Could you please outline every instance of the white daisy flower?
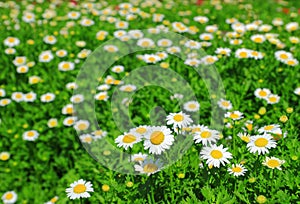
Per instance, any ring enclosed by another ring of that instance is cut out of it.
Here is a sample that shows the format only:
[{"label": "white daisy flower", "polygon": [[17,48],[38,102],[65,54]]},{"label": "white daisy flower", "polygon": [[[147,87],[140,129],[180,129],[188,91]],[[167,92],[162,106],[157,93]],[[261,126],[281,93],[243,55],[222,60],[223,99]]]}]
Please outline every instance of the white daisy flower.
[{"label": "white daisy flower", "polygon": [[285,50],[278,50],[280,51],[276,51],[275,54],[274,53],[276,59],[282,62],[284,62],[289,59],[292,59],[293,57],[292,53],[284,51]]},{"label": "white daisy flower", "polygon": [[173,125],[173,129],[177,128],[177,127],[179,128],[186,127],[192,123],[193,122],[189,115],[186,114],[181,111],[182,112],[176,113],[171,113],[166,117],[167,125]]},{"label": "white daisy flower", "polygon": [[154,54],[156,55],[161,59],[159,60],[163,60],[167,58],[168,56],[169,55],[165,52],[158,52]]},{"label": "white daisy flower", "polygon": [[236,57],[241,59],[244,58],[249,58],[250,56],[250,50],[245,48],[240,48],[242,49],[237,49],[235,53],[235,55]]},{"label": "white daisy flower", "polygon": [[160,61],[162,59],[160,57],[154,54],[146,54],[144,55],[143,56],[143,60],[147,63],[155,63]]},{"label": "white daisy flower", "polygon": [[300,95],[300,87],[298,87],[294,90],[294,94],[299,95]]},{"label": "white daisy flower", "polygon": [[124,71],[124,66],[120,65],[117,65],[113,67],[112,68],[111,70],[116,73],[120,73]]},{"label": "white daisy flower", "polygon": [[43,51],[39,56],[39,62],[50,62],[54,57],[51,51],[47,50],[48,51]]},{"label": "white daisy flower", "polygon": [[165,150],[170,148],[174,141],[174,137],[171,130],[165,126],[156,126],[150,128],[144,137],[145,138],[144,143],[144,149],[147,150],[149,149],[149,153],[152,154],[160,154],[165,151]]},{"label": "white daisy flower", "polygon": [[144,154],[140,152],[140,153],[135,154],[131,155],[131,161],[141,163],[146,160],[146,158],[149,156],[146,154]]},{"label": "white daisy flower", "polygon": [[134,39],[139,39],[143,37],[144,35],[141,30],[131,30],[127,33]]},{"label": "white daisy flower", "polygon": [[46,44],[51,44],[52,45],[56,43],[57,41],[56,37],[52,35],[48,35],[44,37],[43,40]]},{"label": "white daisy flower", "polygon": [[223,165],[230,162],[227,160],[232,158],[232,154],[229,152],[227,152],[228,148],[223,148],[223,145],[218,146],[215,144],[214,144],[210,147],[203,147],[203,148],[200,153],[200,158],[206,160],[206,164],[210,165],[208,166],[213,166],[219,168],[221,163]]},{"label": "white daisy flower", "polygon": [[16,203],[18,197],[16,193],[13,191],[7,191],[9,192],[5,192],[2,196],[2,200],[4,204],[12,204]]},{"label": "white daisy flower", "polygon": [[207,23],[209,21],[208,17],[204,16],[195,16],[193,19],[193,20],[202,24]]},{"label": "white daisy flower", "polygon": [[67,14],[67,15],[69,19],[75,20],[79,18],[81,14],[81,13],[76,11],[72,11]]},{"label": "white daisy flower", "polygon": [[202,34],[198,37],[202,40],[209,41],[207,40],[212,40],[213,39],[213,35],[209,33],[204,33]]},{"label": "white daisy flower", "polygon": [[298,30],[299,26],[298,22],[291,22],[285,25],[285,29],[289,32],[290,32]]},{"label": "white daisy flower", "polygon": [[243,118],[244,118],[243,113],[242,113],[239,111],[235,111],[231,112],[227,112],[225,115],[226,118],[229,118],[233,120],[239,120]]},{"label": "white daisy flower", "polygon": [[167,52],[172,54],[179,53],[181,52],[181,48],[176,46],[173,46],[166,49]]},{"label": "white daisy flower", "polygon": [[26,65],[20,65],[22,66],[18,66],[16,70],[18,72],[16,73],[24,74],[22,73],[27,73],[29,71],[29,67]]},{"label": "white daisy flower", "polygon": [[258,130],[259,133],[272,133],[278,129],[280,129],[280,125],[276,124],[270,124],[272,125],[267,125],[260,128]]},{"label": "white daisy flower", "polygon": [[220,99],[217,104],[218,104],[218,106],[224,110],[229,110],[233,108],[232,104],[229,100],[221,99]]},{"label": "white daisy flower", "polygon": [[11,102],[11,100],[6,98],[5,99],[1,99],[0,102],[0,106],[2,106],[2,107],[10,104]]},{"label": "white daisy flower", "polygon": [[83,102],[84,100],[84,96],[81,94],[75,94],[77,95],[73,95],[70,99],[71,102],[76,104],[79,103]]},{"label": "white daisy flower", "polygon": [[17,66],[25,65],[25,64],[27,60],[28,59],[24,56],[17,56],[19,57],[15,57],[14,61],[13,59],[13,63],[16,67]]},{"label": "white daisy flower", "polygon": [[5,46],[12,47],[16,46],[20,44],[20,40],[18,38],[14,37],[8,37],[3,41],[5,42],[3,42]]},{"label": "white daisy flower", "polygon": [[106,45],[103,47],[105,51],[113,53],[114,52],[120,51],[118,50],[120,49],[116,46],[112,45]]},{"label": "white daisy flower", "polygon": [[84,18],[86,19],[82,19],[80,22],[80,26],[81,25],[85,27],[88,27],[94,25],[94,21],[90,19]]},{"label": "white daisy flower", "polygon": [[29,130],[31,131],[27,131],[23,133],[23,139],[29,141],[33,141],[37,139],[39,135],[39,133],[35,130]]},{"label": "white daisy flower", "polygon": [[104,91],[106,91],[110,89],[110,85],[104,84],[100,85],[97,87],[97,90]]},{"label": "white daisy flower", "polygon": [[257,35],[252,35],[250,38],[253,42],[261,44],[262,43],[266,40],[265,36],[260,34],[255,34]]},{"label": "white daisy flower", "polygon": [[255,90],[254,95],[258,98],[263,99],[267,99],[268,97],[271,93],[271,91],[269,89],[265,88],[259,88]]},{"label": "white daisy flower", "polygon": [[70,198],[72,200],[82,198],[86,198],[90,197],[89,191],[90,192],[94,192],[94,190],[90,181],[87,182],[82,179],[79,180],[74,182],[75,183],[70,184],[70,188],[67,188],[66,191],[68,198]]},{"label": "white daisy flower", "polygon": [[105,90],[104,92],[100,92],[95,95],[94,98],[95,100],[102,101],[107,101],[109,97],[107,92]]},{"label": "white daisy flower", "polygon": [[220,135],[218,131],[209,129],[207,128],[201,128],[201,130],[199,131],[194,132],[193,136],[193,140],[194,138],[196,144],[198,143],[202,143],[205,146],[210,145],[217,142],[218,139],[220,139]]},{"label": "white daisy flower", "polygon": [[99,129],[100,130],[96,130],[92,132],[93,137],[94,135],[94,140],[102,139],[103,137],[107,136],[107,131],[106,131]]},{"label": "white daisy flower", "polygon": [[137,43],[138,46],[147,48],[148,47],[153,47],[155,45],[153,40],[148,38],[142,38],[138,40]]},{"label": "white daisy flower", "polygon": [[0,88],[0,97],[5,97],[6,93],[6,91],[5,90]]},{"label": "white daisy flower", "polygon": [[196,101],[189,101],[185,103],[184,104],[183,106],[185,110],[191,112],[195,112],[199,111],[200,107],[200,104]]},{"label": "white daisy flower", "polygon": [[119,136],[115,139],[115,143],[116,143],[118,147],[123,147],[126,151],[128,148],[128,147],[132,148],[134,144],[135,144],[141,141],[141,136],[134,132],[128,132],[130,133],[125,133]]},{"label": "white daisy flower", "polygon": [[192,59],[186,59],[184,62],[184,64],[195,67],[196,67],[202,62],[199,60],[194,58]]},{"label": "white daisy flower", "polygon": [[250,142],[246,144],[248,149],[251,153],[258,153],[259,155],[262,154],[269,153],[269,151],[268,149],[277,147],[276,146],[276,142],[274,141],[272,136],[268,134],[264,134],[262,135],[251,136],[250,138]]},{"label": "white daisy flower", "polygon": [[147,174],[148,176],[157,172],[161,170],[162,166],[162,165],[159,161],[158,159],[155,163],[152,159],[147,159],[142,162],[142,163],[138,165],[139,164],[134,165],[135,171],[136,171],[143,174]]},{"label": "white daisy flower", "polygon": [[119,89],[121,90],[119,91],[127,92],[131,92],[135,91],[137,87],[134,85],[129,84],[127,85],[122,85]]},{"label": "white daisy flower", "polygon": [[218,61],[218,57],[209,55],[206,56],[202,58],[201,57],[201,62],[206,65],[210,65],[216,63],[214,62]]},{"label": "white daisy flower", "polygon": [[281,168],[281,165],[285,163],[285,160],[281,160],[275,157],[266,157],[266,158],[262,164],[272,169],[276,169],[275,168],[279,170],[283,170]]},{"label": "white daisy flower", "polygon": [[17,101],[15,102],[20,102],[24,101],[24,94],[21,92],[13,92],[11,96],[12,100]]},{"label": "white daisy flower", "polygon": [[53,128],[57,126],[58,124],[58,120],[56,118],[52,118],[48,120],[47,125],[49,128]]},{"label": "white daisy flower", "polygon": [[299,62],[297,59],[293,58],[292,59],[288,59],[283,61],[282,62],[290,66],[296,66],[300,63]]},{"label": "white daisy flower", "polygon": [[83,131],[88,129],[90,125],[89,121],[85,120],[80,120],[76,121],[76,122],[74,126],[75,130],[79,131]]},{"label": "white daisy flower", "polygon": [[66,84],[66,88],[70,90],[74,90],[78,88],[78,85],[74,82],[70,82]]},{"label": "white daisy flower", "polygon": [[239,164],[232,164],[232,166],[228,168],[229,175],[230,174],[232,174],[237,177],[240,176],[245,176],[243,175],[247,172],[245,171],[248,171],[243,165]]},{"label": "white daisy flower", "polygon": [[272,94],[268,95],[268,97],[266,99],[267,103],[270,104],[275,104],[279,102],[280,100],[280,96],[273,94]]},{"label": "white daisy flower", "polygon": [[27,102],[32,102],[36,100],[36,95],[37,97],[36,93],[32,92],[30,92],[24,95],[24,101]]},{"label": "white daisy flower", "polygon": [[93,140],[93,139],[92,135],[88,134],[84,134],[79,136],[80,140],[82,143],[86,143],[90,144]]},{"label": "white daisy flower", "polygon": [[192,40],[188,40],[185,44],[184,43],[185,47],[192,49],[200,49],[201,47],[200,43],[196,41]]},{"label": "white daisy flower", "polygon": [[249,50],[250,54],[250,58],[254,58],[256,60],[261,59],[265,56],[260,52],[252,50]]},{"label": "white daisy flower", "polygon": [[68,71],[73,70],[75,66],[74,63],[70,62],[62,61],[64,62],[60,62],[58,65],[58,69],[61,71]]},{"label": "white daisy flower", "polygon": [[47,103],[48,102],[52,102],[55,98],[55,94],[51,93],[45,93],[47,94],[43,94],[40,98],[40,99],[42,102],[46,102]]},{"label": "white daisy flower", "polygon": [[75,123],[77,119],[77,117],[71,116],[69,117],[68,117],[63,120],[63,124],[68,127],[71,126],[73,126]]},{"label": "white daisy flower", "polygon": [[170,47],[171,46],[173,42],[169,39],[161,39],[157,41],[157,45],[161,47]]},{"label": "white daisy flower", "polygon": [[150,126],[142,125],[140,126],[139,126],[135,128],[130,129],[130,132],[136,133],[140,135],[140,136],[144,136],[148,131],[150,128]]},{"label": "white daisy flower", "polygon": [[226,48],[217,48],[215,52],[217,54],[223,55],[226,56],[230,56],[231,50],[232,49]]}]

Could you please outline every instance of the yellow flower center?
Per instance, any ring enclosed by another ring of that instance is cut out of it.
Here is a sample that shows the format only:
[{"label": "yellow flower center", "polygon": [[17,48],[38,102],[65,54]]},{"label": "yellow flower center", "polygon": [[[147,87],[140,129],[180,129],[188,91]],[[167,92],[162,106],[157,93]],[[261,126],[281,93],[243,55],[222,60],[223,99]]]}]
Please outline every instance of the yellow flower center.
[{"label": "yellow flower center", "polygon": [[158,170],[158,169],[157,165],[153,164],[149,163],[151,164],[147,164],[143,167],[143,171],[146,173],[152,173]]},{"label": "yellow flower center", "polygon": [[224,107],[228,107],[229,106],[229,102],[228,101],[224,101],[221,103]]},{"label": "yellow flower center", "polygon": [[195,109],[196,108],[196,104],[190,104],[187,106],[191,109]]},{"label": "yellow flower center", "polygon": [[157,145],[161,144],[164,140],[165,136],[163,132],[159,131],[155,131],[151,134],[150,139],[151,143],[155,145]]},{"label": "yellow flower center", "polygon": [[277,98],[275,97],[270,97],[269,100],[271,102],[276,102],[277,100]]},{"label": "yellow flower center", "polygon": [[269,125],[263,128],[266,130],[271,130],[275,127],[273,125]]},{"label": "yellow flower center", "polygon": [[295,65],[295,61],[291,60],[288,60],[287,63],[289,65]]},{"label": "yellow flower center", "polygon": [[80,130],[84,130],[87,129],[87,125],[83,123],[82,123],[78,125],[78,129]]},{"label": "yellow flower center", "polygon": [[86,137],[85,136],[84,141],[89,143],[90,142],[92,141],[92,137]]},{"label": "yellow flower center", "polygon": [[0,159],[3,161],[5,161],[9,159],[9,155],[7,153],[3,153],[2,155],[1,153],[1,158]]},{"label": "yellow flower center", "polygon": [[144,134],[147,130],[147,129],[143,127],[140,127],[136,129],[136,132],[140,134]]},{"label": "yellow flower center", "polygon": [[11,193],[7,193],[5,196],[5,200],[11,200],[13,198],[13,194]]},{"label": "yellow flower center", "polygon": [[212,150],[210,154],[214,159],[219,159],[223,157],[223,153],[221,151],[217,150]]},{"label": "yellow flower center", "polygon": [[210,134],[212,133],[208,131],[204,131],[199,135],[203,138],[210,138],[212,134]]},{"label": "yellow flower center", "polygon": [[46,101],[48,101],[52,99],[52,96],[50,95],[46,95],[45,98]]},{"label": "yellow flower center", "polygon": [[63,69],[69,69],[70,67],[70,65],[68,63],[64,63],[62,66]]},{"label": "yellow flower center", "polygon": [[86,186],[83,184],[78,184],[73,188],[73,192],[77,194],[80,194],[85,192],[86,190]]},{"label": "yellow flower center", "polygon": [[261,43],[263,41],[262,38],[256,38],[255,37],[254,42],[259,43]]},{"label": "yellow flower center", "polygon": [[206,40],[210,40],[210,36],[204,36],[203,39]]},{"label": "yellow flower center", "polygon": [[143,161],[145,160],[141,157],[137,157],[133,160],[136,161]]},{"label": "yellow flower center", "polygon": [[70,119],[67,121],[67,125],[68,123],[69,125],[74,123],[74,120],[72,119]]},{"label": "yellow flower center", "polygon": [[184,120],[184,119],[183,115],[178,114],[173,117],[173,118],[176,122],[180,122]]},{"label": "yellow flower center", "polygon": [[68,114],[72,114],[73,112],[73,108],[71,107],[67,107],[66,110],[67,115]]},{"label": "yellow flower center", "polygon": [[239,118],[239,115],[235,113],[231,113],[230,116],[230,118],[235,119]]},{"label": "yellow flower center", "polygon": [[233,166],[232,171],[237,173],[242,172],[242,168],[237,166],[235,167],[234,168]]},{"label": "yellow flower center", "polygon": [[240,52],[239,56],[240,54],[240,57],[245,58],[248,56],[247,52]]},{"label": "yellow flower center", "polygon": [[278,160],[270,159],[267,163],[268,167],[275,168],[280,166],[280,164]]},{"label": "yellow flower center", "polygon": [[283,53],[284,54],[280,54],[280,58],[284,59],[288,59],[288,55]]},{"label": "yellow flower center", "polygon": [[100,95],[99,97],[98,95],[98,100],[104,100],[106,97],[106,95]]},{"label": "yellow flower center", "polygon": [[28,137],[33,137],[35,135],[33,131],[29,131],[27,134]]},{"label": "yellow flower center", "polygon": [[136,137],[135,136],[131,134],[128,134],[124,136],[122,141],[125,143],[129,143],[127,144],[132,143],[136,141]]},{"label": "yellow flower center", "polygon": [[259,138],[255,141],[255,145],[258,147],[264,147],[268,144],[268,140],[264,138]]},{"label": "yellow flower center", "polygon": [[133,90],[131,86],[130,88],[129,86],[125,88],[124,91],[129,92],[131,92]]},{"label": "yellow flower center", "polygon": [[17,57],[16,62],[20,64],[24,62],[24,59],[22,58],[18,58]]},{"label": "yellow flower center", "polygon": [[147,41],[145,41],[140,44],[144,47],[150,46],[149,45],[151,44]]},{"label": "yellow flower center", "polygon": [[259,92],[259,95],[263,97],[267,96],[267,92],[262,90]]},{"label": "yellow flower center", "polygon": [[9,39],[8,37],[8,42],[13,43],[15,42],[15,39],[10,37]]}]

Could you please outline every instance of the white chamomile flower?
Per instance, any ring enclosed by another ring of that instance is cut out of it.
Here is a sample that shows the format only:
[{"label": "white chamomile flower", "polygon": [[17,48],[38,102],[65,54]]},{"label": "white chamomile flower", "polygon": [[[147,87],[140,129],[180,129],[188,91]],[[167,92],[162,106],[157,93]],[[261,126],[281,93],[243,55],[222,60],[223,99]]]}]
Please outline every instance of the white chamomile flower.
[{"label": "white chamomile flower", "polygon": [[193,134],[196,145],[197,143],[201,143],[205,146],[210,145],[217,142],[217,141],[220,137],[219,132],[215,130],[207,129],[209,128],[202,128],[201,130],[196,132]]},{"label": "white chamomile flower", "polygon": [[275,94],[270,94],[266,99],[267,103],[270,104],[275,104],[279,102],[280,100],[280,96],[279,96]]},{"label": "white chamomile flower", "polygon": [[83,131],[88,129],[90,125],[89,121],[85,120],[78,120],[75,124],[74,126],[75,130],[79,131]]},{"label": "white chamomile flower", "polygon": [[63,124],[68,127],[73,126],[75,123],[77,119],[77,117],[71,116],[69,117],[68,117],[63,120]]},{"label": "white chamomile flower", "polygon": [[200,104],[196,101],[189,101],[185,103],[184,104],[183,106],[185,110],[191,112],[195,112],[199,111],[200,107]]},{"label": "white chamomile flower", "polygon": [[144,137],[144,149],[148,150],[149,148],[149,153],[152,154],[160,154],[166,150],[170,148],[174,141],[174,137],[171,130],[165,126],[154,126],[156,127],[152,127],[149,129]]},{"label": "white chamomile flower", "polygon": [[237,177],[240,176],[245,176],[243,175],[247,172],[245,171],[248,171],[243,165],[239,164],[232,164],[232,166],[228,168],[229,175],[230,174],[232,174]]},{"label": "white chamomile flower", "polygon": [[280,129],[280,126],[277,124],[270,124],[272,125],[267,125],[260,128],[258,130],[259,133],[272,133],[278,129]]},{"label": "white chamomile flower", "polygon": [[250,141],[247,145],[248,150],[252,153],[258,153],[259,155],[262,154],[268,153],[270,148],[275,148],[276,146],[276,142],[274,141],[272,136],[268,134],[262,134],[264,135],[260,135],[252,136],[250,137]]},{"label": "white chamomile flower", "polygon": [[27,131],[23,133],[23,139],[29,141],[33,141],[37,139],[39,135],[39,133],[35,130],[29,130],[31,131]]},{"label": "white chamomile flower", "polygon": [[228,148],[223,148],[223,145],[218,146],[214,144],[212,146],[204,147],[203,148],[200,153],[200,158],[206,160],[206,164],[210,165],[208,166],[213,166],[219,168],[221,163],[223,165],[230,162],[227,160],[232,158],[232,154],[229,152],[227,152]]},{"label": "white chamomile flower", "polygon": [[130,133],[125,133],[119,136],[115,139],[115,143],[116,143],[118,147],[123,147],[126,151],[128,148],[128,147],[132,148],[134,144],[135,144],[141,141],[141,136],[134,132],[128,132]]},{"label": "white chamomile flower", "polygon": [[4,193],[1,198],[2,198],[3,203],[6,204],[12,204],[16,203],[18,197],[16,193],[13,191],[8,191]]},{"label": "white chamomile flower", "polygon": [[266,158],[262,164],[272,169],[276,169],[275,168],[279,170],[283,170],[281,168],[281,165],[285,163],[285,160],[281,160],[275,157],[266,157]]},{"label": "white chamomile flower", "polygon": [[52,102],[55,98],[55,94],[51,93],[48,93],[41,95],[40,100],[43,102],[47,103],[48,102]]},{"label": "white chamomile flower", "polygon": [[15,102],[20,102],[24,101],[24,94],[21,92],[13,92],[11,96],[12,100],[17,101]]},{"label": "white chamomile flower", "polygon": [[182,112],[176,113],[171,113],[166,117],[167,123],[167,125],[173,125],[173,129],[177,128],[177,127],[179,128],[186,127],[192,123],[193,122],[189,115],[186,114],[181,111]]},{"label": "white chamomile flower", "polygon": [[61,71],[69,71],[74,69],[75,68],[75,64],[71,62],[62,61],[64,62],[60,62],[58,65],[58,69]]},{"label": "white chamomile flower", "polygon": [[229,110],[233,108],[232,104],[229,100],[221,99],[218,101],[218,106],[224,110]]},{"label": "white chamomile flower", "polygon": [[300,87],[298,87],[294,90],[294,94],[299,95],[300,95]]},{"label": "white chamomile flower", "polygon": [[129,84],[127,85],[122,85],[119,89],[121,90],[119,91],[128,92],[132,92],[136,90],[136,86],[134,85]]},{"label": "white chamomile flower", "polygon": [[226,118],[229,118],[233,120],[239,120],[243,118],[244,118],[243,113],[242,113],[239,111],[235,111],[231,112],[227,112],[225,115]]},{"label": "white chamomile flower", "polygon": [[141,163],[144,161],[145,161],[145,159],[149,156],[147,154],[139,153],[135,154],[133,154],[130,159],[132,160],[130,161]]},{"label": "white chamomile flower", "polygon": [[138,164],[134,165],[135,171],[136,171],[142,174],[147,174],[148,176],[157,172],[161,170],[162,165],[159,161],[158,159],[155,163],[152,159],[146,159],[140,164]]},{"label": "white chamomile flower", "polygon": [[27,102],[32,102],[36,100],[36,95],[37,97],[36,93],[32,92],[28,92],[30,93],[24,94],[24,101]]},{"label": "white chamomile flower", "polygon": [[82,198],[86,198],[90,197],[90,193],[88,192],[94,192],[94,190],[90,181],[86,181],[82,179],[79,180],[74,182],[75,183],[70,184],[70,188],[67,188],[66,191],[68,198],[70,198],[72,200]]},{"label": "white chamomile flower", "polygon": [[73,95],[70,99],[71,102],[76,104],[79,103],[83,102],[84,100],[84,96],[81,94],[75,94],[77,95]]},{"label": "white chamomile flower", "polygon": [[117,65],[113,67],[112,68],[111,70],[116,73],[120,73],[124,71],[124,66],[120,65]]},{"label": "white chamomile flower", "polygon": [[271,93],[271,91],[269,89],[265,88],[259,88],[255,90],[254,95],[258,98],[263,99],[267,99],[268,97]]},{"label": "white chamomile flower", "polygon": [[88,134],[84,134],[79,136],[80,140],[82,143],[86,143],[90,144],[93,140],[93,139],[92,135]]},{"label": "white chamomile flower", "polygon": [[144,136],[148,131],[150,127],[151,126],[142,125],[140,126],[139,126],[135,128],[130,129],[130,132],[136,133],[140,135],[140,136]]},{"label": "white chamomile flower", "polygon": [[43,51],[39,56],[39,62],[50,62],[54,57],[51,51],[47,50],[48,51]]}]

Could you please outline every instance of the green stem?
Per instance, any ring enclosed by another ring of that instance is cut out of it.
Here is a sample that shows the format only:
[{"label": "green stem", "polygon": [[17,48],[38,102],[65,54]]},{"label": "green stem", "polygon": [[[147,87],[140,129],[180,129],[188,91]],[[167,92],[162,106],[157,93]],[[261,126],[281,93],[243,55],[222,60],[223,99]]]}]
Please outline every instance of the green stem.
[{"label": "green stem", "polygon": [[235,158],[236,154],[236,142],[235,135],[236,137],[235,132],[235,121],[233,124],[233,133],[232,137],[233,147],[233,155]]},{"label": "green stem", "polygon": [[271,178],[271,193],[273,193],[274,185],[274,173],[275,173],[274,169],[270,172],[272,173]]}]

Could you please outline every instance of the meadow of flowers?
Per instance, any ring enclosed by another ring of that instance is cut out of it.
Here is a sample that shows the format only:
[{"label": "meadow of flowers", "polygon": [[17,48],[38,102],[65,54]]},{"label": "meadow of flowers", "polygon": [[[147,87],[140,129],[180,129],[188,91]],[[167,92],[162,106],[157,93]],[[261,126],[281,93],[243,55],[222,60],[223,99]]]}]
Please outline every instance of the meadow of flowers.
[{"label": "meadow of flowers", "polygon": [[2,203],[185,203],[300,203],[299,157],[300,109],[300,65],[300,2],[279,0],[257,1],[235,0],[209,0],[205,1],[171,0],[89,1],[32,0],[28,1],[0,1],[1,57],[0,88],[0,194]]}]

